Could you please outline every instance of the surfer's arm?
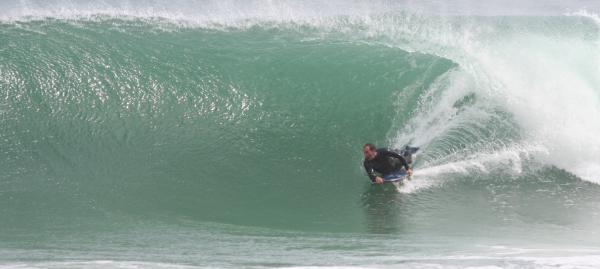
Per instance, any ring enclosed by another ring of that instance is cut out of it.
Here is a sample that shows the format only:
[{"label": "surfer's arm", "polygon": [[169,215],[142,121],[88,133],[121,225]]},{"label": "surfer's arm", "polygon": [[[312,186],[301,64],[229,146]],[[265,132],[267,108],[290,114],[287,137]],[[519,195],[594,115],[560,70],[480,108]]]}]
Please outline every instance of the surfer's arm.
[{"label": "surfer's arm", "polygon": [[364,168],[368,176],[372,182],[376,182],[376,179],[378,176],[376,172],[374,170],[369,164],[365,162],[363,165],[364,165]]}]

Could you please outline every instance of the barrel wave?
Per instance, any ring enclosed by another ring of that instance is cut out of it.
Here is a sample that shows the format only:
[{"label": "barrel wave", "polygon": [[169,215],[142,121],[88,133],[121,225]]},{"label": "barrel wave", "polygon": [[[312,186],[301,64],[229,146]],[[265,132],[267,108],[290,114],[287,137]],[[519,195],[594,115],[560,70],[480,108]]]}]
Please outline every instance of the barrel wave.
[{"label": "barrel wave", "polygon": [[[344,190],[350,186],[361,186],[360,157],[357,152],[363,142],[378,138],[382,143],[399,110],[410,112],[416,105],[399,106],[389,100],[397,98],[398,89],[413,88],[408,98],[414,99],[439,76],[453,66],[450,61],[426,55],[416,55],[383,46],[370,46],[335,40],[321,41],[303,40],[284,32],[274,34],[262,29],[220,32],[197,29],[161,31],[146,22],[117,21],[87,22],[77,26],[57,21],[28,23],[25,30],[12,24],[4,27],[10,37],[3,75],[4,88],[8,90],[4,108],[7,147],[5,171],[17,172],[21,167],[29,167],[15,180],[9,180],[12,194],[7,209],[44,215],[43,211],[50,209],[66,214],[103,214],[117,210],[144,212],[155,210],[213,220],[240,218],[249,209],[257,217],[243,219],[260,222],[272,210],[289,210],[289,205],[316,214],[328,207],[318,206],[357,196]],[[336,200],[323,194],[338,188]],[[43,33],[54,37],[41,41],[35,37]],[[280,222],[296,222],[285,214]],[[275,204],[287,199],[288,205],[279,208]]]},{"label": "barrel wave", "polygon": [[[249,268],[315,266],[454,268],[469,266],[586,268],[596,266],[600,252],[597,239],[600,169],[600,82],[598,78],[600,20],[593,12],[582,11],[556,15],[480,16],[469,14],[425,14],[412,10],[395,10],[392,4],[351,2],[343,8],[285,1],[258,9],[253,4],[176,1],[168,7],[157,2],[142,9],[109,1],[94,5],[78,1],[53,5],[27,1],[6,6],[0,14],[0,149],[0,268],[105,268],[240,267]],[[397,148],[407,144],[422,147],[415,164],[415,177],[398,193],[370,185],[362,169],[361,147],[366,141]]]}]

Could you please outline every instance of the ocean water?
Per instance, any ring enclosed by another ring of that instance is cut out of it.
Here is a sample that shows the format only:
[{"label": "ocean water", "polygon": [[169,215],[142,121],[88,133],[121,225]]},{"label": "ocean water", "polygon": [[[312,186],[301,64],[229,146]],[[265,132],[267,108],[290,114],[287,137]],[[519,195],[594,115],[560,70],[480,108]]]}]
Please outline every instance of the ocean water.
[{"label": "ocean water", "polygon": [[[6,0],[0,6],[0,268],[600,268],[600,15],[596,1],[293,1],[92,1],[82,0],[20,1]],[[397,148],[409,143],[422,148],[416,158],[414,179],[406,183],[399,194],[387,187],[371,186],[362,169],[362,147],[365,141]]]}]

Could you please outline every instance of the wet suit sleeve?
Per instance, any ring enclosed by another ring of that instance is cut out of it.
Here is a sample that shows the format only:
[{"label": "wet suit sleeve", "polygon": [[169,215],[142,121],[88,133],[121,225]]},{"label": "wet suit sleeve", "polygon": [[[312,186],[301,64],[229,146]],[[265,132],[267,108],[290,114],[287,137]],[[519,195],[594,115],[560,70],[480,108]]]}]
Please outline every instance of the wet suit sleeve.
[{"label": "wet suit sleeve", "polygon": [[385,149],[381,151],[377,154],[384,154],[387,156],[388,156],[399,159],[403,167],[407,170],[411,169],[410,168],[405,158],[397,153],[393,151],[386,149]]},{"label": "wet suit sleeve", "polygon": [[375,177],[376,179],[377,175],[372,167],[365,161],[363,164],[366,171],[369,177],[372,182],[375,182]]}]

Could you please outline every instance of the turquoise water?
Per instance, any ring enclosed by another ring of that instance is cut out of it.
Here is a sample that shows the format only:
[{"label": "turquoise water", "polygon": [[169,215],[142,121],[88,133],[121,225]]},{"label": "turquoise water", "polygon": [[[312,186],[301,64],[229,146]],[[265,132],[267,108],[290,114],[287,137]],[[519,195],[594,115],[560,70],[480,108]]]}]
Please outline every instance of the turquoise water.
[{"label": "turquoise water", "polygon": [[[509,4],[500,14],[489,14],[493,6],[472,6],[465,14],[461,5],[443,7],[442,12],[422,13],[430,7],[378,2],[317,3],[307,2],[254,3],[223,2],[123,3],[52,2],[24,1],[0,5],[0,123],[0,268],[255,268],[288,267],[417,268],[596,268],[600,263],[599,229],[600,189],[600,83],[598,75],[600,21],[593,9],[563,8],[526,10]],[[397,193],[387,187],[371,186],[363,171],[361,147],[366,141],[397,148],[407,143],[422,147],[415,164],[415,177]]]}]

